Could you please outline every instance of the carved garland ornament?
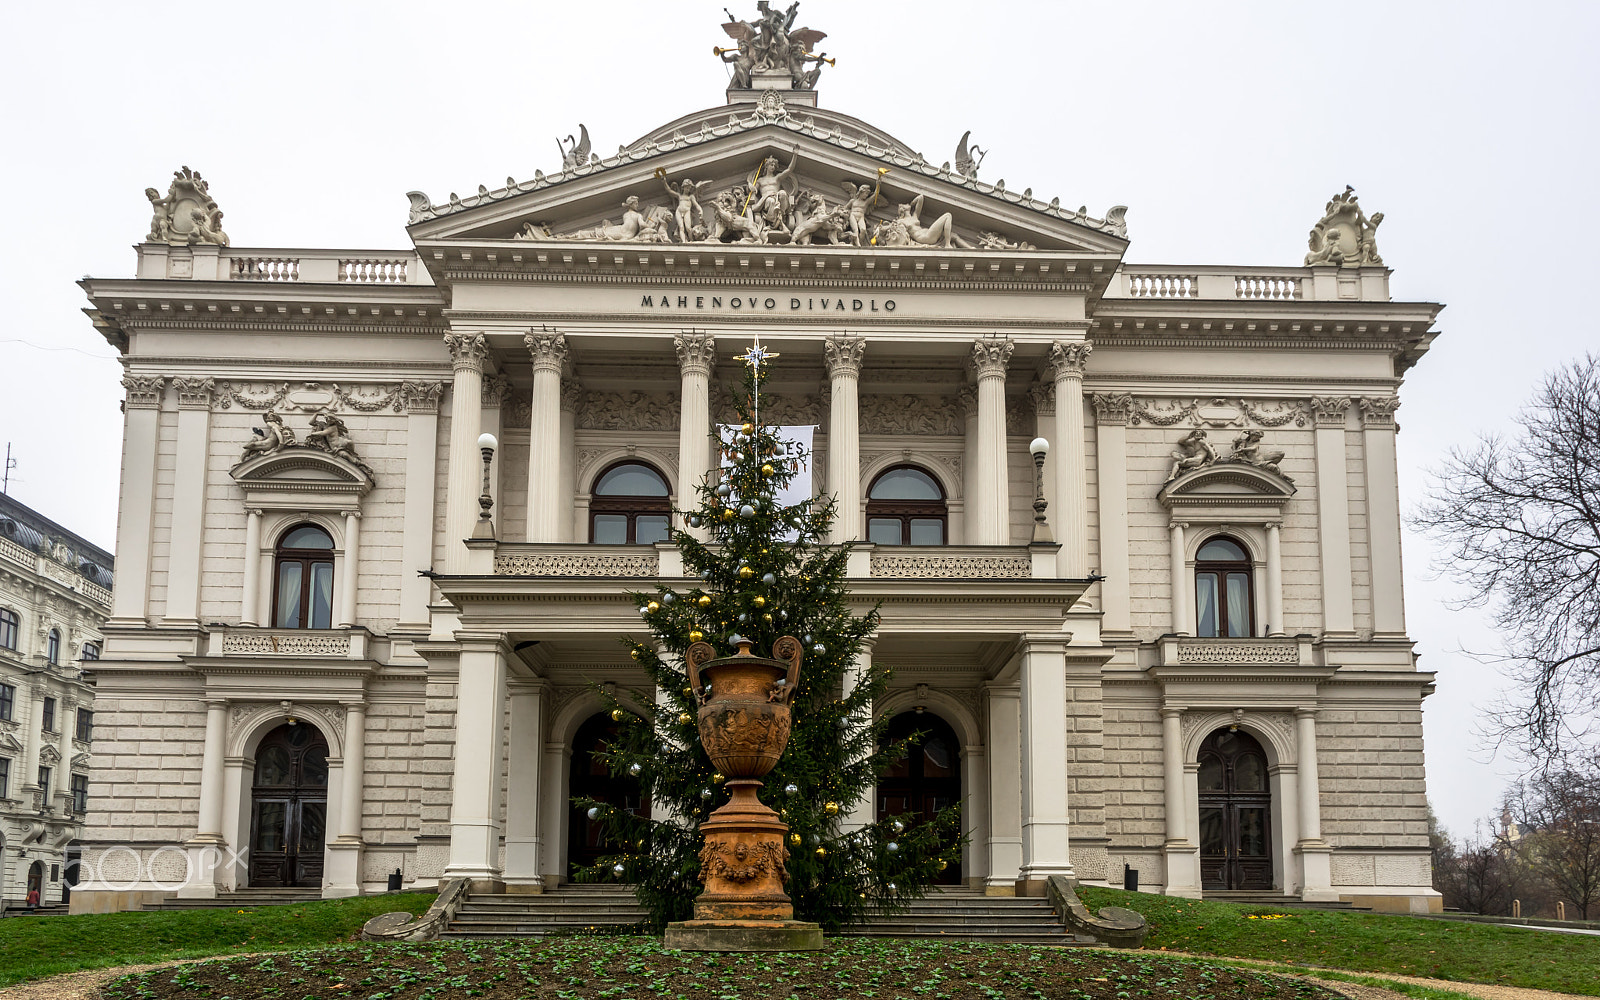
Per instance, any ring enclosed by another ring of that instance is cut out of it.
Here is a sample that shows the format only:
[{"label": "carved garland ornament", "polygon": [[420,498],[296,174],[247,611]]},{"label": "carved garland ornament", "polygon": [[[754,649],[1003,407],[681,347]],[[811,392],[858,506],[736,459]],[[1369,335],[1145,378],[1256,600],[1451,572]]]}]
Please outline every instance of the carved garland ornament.
[{"label": "carved garland ornament", "polygon": [[708,838],[699,854],[703,874],[737,883],[747,883],[769,878],[781,883],[787,880],[788,875],[785,863],[788,857],[788,850],[782,843],[772,842],[747,843]]}]

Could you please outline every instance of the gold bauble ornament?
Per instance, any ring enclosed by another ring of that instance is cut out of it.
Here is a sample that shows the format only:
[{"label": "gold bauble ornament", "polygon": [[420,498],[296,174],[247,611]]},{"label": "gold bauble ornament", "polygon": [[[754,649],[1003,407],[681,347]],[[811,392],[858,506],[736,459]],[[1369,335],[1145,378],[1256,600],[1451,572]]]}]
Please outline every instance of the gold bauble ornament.
[{"label": "gold bauble ornament", "polygon": [[775,473],[774,467],[770,464],[764,464],[761,468],[761,472],[763,476],[770,477]]},{"label": "gold bauble ornament", "polygon": [[736,515],[732,509],[724,509],[722,516],[724,521],[732,521]]},{"label": "gold bauble ornament", "polygon": [[697,629],[690,631],[689,636],[691,642],[696,642],[701,641],[704,637],[704,633]]},{"label": "gold bauble ornament", "polygon": [[826,851],[824,847],[818,846],[814,852],[817,857],[826,857]]},{"label": "gold bauble ornament", "polygon": [[613,709],[610,715],[614,722],[622,722],[626,713],[620,709]]},{"label": "gold bauble ornament", "polygon": [[802,843],[802,837],[797,833],[791,833],[789,836],[789,842],[792,847],[799,847]]},{"label": "gold bauble ornament", "polygon": [[739,568],[738,575],[742,580],[747,580],[751,578],[756,574],[753,568],[747,565]]},{"label": "gold bauble ornament", "polygon": [[696,602],[700,608],[708,608],[712,603],[712,598],[708,595],[701,595]]},{"label": "gold bauble ornament", "polygon": [[641,652],[638,648],[634,648],[630,651],[630,655],[633,659],[638,660],[641,658]]},{"label": "gold bauble ornament", "polygon": [[693,721],[693,717],[689,713],[685,712],[678,715],[678,723],[681,725],[686,725]]},{"label": "gold bauble ornament", "polygon": [[754,597],[752,602],[754,606],[759,608],[765,606],[767,602],[764,596],[758,595]]},{"label": "gold bauble ornament", "polygon": [[824,810],[829,816],[837,815],[840,808],[838,802],[830,801],[824,805]]},{"label": "gold bauble ornament", "polygon": [[938,864],[937,870],[941,872],[945,870],[948,866],[947,862],[941,859]]},{"label": "gold bauble ornament", "polygon": [[769,613],[765,613],[762,617],[765,624],[772,624],[774,620],[773,615]]},{"label": "gold bauble ornament", "polygon": [[661,609],[661,605],[655,601],[650,601],[646,606],[646,610],[651,613],[657,612]]},{"label": "gold bauble ornament", "polygon": [[714,773],[712,776],[712,782],[719,785],[726,781],[725,776],[720,773]]},{"label": "gold bauble ornament", "polygon": [[690,686],[685,686],[682,690],[682,692],[685,697],[689,697],[693,695],[693,688]]},{"label": "gold bauble ornament", "polygon": [[751,434],[754,430],[754,425],[748,422],[741,425],[741,431],[746,434]]}]

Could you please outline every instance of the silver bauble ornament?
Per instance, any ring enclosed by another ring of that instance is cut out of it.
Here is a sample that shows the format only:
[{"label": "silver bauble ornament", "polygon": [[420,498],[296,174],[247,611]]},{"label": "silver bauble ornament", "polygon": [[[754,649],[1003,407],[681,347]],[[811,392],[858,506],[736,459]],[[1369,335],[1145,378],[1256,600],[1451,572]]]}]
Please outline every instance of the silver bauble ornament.
[{"label": "silver bauble ornament", "polygon": [[789,783],[784,788],[784,793],[791,795],[797,794],[799,790],[797,785],[793,783]]},{"label": "silver bauble ornament", "polygon": [[597,819],[599,812],[599,807],[590,807],[587,811],[587,816],[591,821]]}]

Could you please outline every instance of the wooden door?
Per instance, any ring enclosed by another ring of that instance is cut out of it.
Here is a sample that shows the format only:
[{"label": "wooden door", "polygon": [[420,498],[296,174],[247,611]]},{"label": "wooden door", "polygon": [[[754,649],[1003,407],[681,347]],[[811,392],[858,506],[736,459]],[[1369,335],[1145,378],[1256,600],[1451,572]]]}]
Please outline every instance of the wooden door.
[{"label": "wooden door", "polygon": [[257,753],[253,787],[250,850],[250,885],[254,887],[318,887],[322,886],[327,802],[327,743],[313,726],[300,723],[279,727],[263,739]]},{"label": "wooden door", "polygon": [[1246,733],[1221,728],[1207,737],[1199,752],[1199,835],[1202,888],[1217,890],[1264,890],[1273,888],[1273,866],[1271,846],[1271,795],[1265,754],[1258,742]]},{"label": "wooden door", "polygon": [[648,816],[649,803],[637,780],[626,776],[612,777],[608,764],[599,755],[617,736],[620,726],[606,714],[598,714],[585,721],[575,736],[569,774],[569,806],[568,853],[569,875],[595,864],[604,856],[619,853],[618,848],[603,839],[603,823],[588,818],[586,810],[570,804],[574,800],[585,798],[605,802],[642,817]]},{"label": "wooden door", "polygon": [[[907,754],[893,765],[878,781],[876,818],[900,817],[908,824],[930,821],[936,813],[961,801],[960,744],[952,728],[937,716],[930,713],[907,712],[892,719],[886,732],[886,739],[891,742],[916,735],[907,748]],[[961,864],[952,863],[934,880],[941,884],[960,884],[962,879]]]}]

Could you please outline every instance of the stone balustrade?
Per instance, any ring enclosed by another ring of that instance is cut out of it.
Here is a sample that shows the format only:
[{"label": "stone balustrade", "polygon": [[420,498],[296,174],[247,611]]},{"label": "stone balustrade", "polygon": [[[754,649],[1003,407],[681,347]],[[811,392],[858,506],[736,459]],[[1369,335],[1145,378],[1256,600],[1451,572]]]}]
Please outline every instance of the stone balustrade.
[{"label": "stone balustrade", "polygon": [[336,629],[266,629],[250,627],[228,627],[213,631],[208,638],[207,656],[281,656],[359,659],[367,655],[366,644],[367,634],[360,630]]},{"label": "stone balustrade", "polygon": [[431,277],[412,251],[307,250],[301,249],[244,249],[206,245],[190,247],[148,243],[140,245],[139,277],[146,278],[241,281],[269,283],[326,283],[374,285],[430,285]]},{"label": "stone balustrade", "polygon": [[[536,543],[499,543],[493,558],[494,575],[540,578],[586,578],[647,579],[682,576],[681,561],[675,548],[669,545],[656,548]],[[1027,546],[899,546],[873,548],[867,561],[869,579],[976,580],[1014,580],[1035,578],[1034,555]],[[851,577],[862,578],[853,571]]]},{"label": "stone balustrade", "polygon": [[1166,636],[1161,641],[1161,661],[1163,666],[1315,666],[1315,642],[1311,636],[1290,636],[1255,638]]},{"label": "stone balustrade", "polygon": [[1193,266],[1129,265],[1118,270],[1104,296],[1108,299],[1182,300],[1315,301],[1334,300],[1389,301],[1387,270],[1383,267],[1337,268],[1330,266],[1237,269],[1230,267],[1197,268]]}]

